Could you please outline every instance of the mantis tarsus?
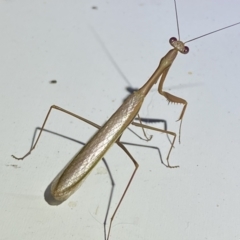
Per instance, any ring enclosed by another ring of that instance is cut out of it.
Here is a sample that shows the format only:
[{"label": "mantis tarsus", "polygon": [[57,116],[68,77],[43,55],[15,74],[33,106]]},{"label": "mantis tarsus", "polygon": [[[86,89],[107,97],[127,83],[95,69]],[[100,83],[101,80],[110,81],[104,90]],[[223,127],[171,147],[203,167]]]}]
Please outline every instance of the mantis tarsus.
[{"label": "mantis tarsus", "polygon": [[[51,106],[44,121],[40,132],[31,150],[21,158],[13,157],[19,160],[22,160],[31,153],[31,152],[36,146],[52,109],[55,109],[67,113],[95,127],[99,130],[90,140],[78,153],[75,157],[56,177],[51,184],[51,192],[53,203],[59,204],[69,198],[78,188],[83,180],[93,168],[103,157],[113,143],[117,143],[129,157],[132,161],[135,167],[135,168],[111,218],[107,238],[109,239],[113,220],[139,166],[137,162],[121,142],[120,139],[125,129],[131,124],[144,129],[149,129],[172,135],[173,139],[167,157],[167,166],[171,168],[176,166],[171,166],[169,163],[169,157],[177,135],[173,132],[151,127],[138,122],[133,122],[141,107],[145,97],[153,86],[160,78],[158,92],[170,102],[180,103],[184,105],[182,111],[178,120],[180,120],[179,139],[180,141],[180,136],[182,121],[187,105],[187,101],[162,90],[164,81],[170,68],[178,53],[178,51],[186,55],[189,49],[181,41],[171,37],[170,43],[173,47],[161,60],[156,70],[145,84],[138,90],[131,94],[117,110],[102,127],[88,120],[55,105]],[[201,36],[202,37],[235,25],[240,24],[240,22],[232,25]],[[189,42],[196,39],[196,38],[193,39],[186,42]],[[149,140],[146,135],[144,131],[145,137]]]}]

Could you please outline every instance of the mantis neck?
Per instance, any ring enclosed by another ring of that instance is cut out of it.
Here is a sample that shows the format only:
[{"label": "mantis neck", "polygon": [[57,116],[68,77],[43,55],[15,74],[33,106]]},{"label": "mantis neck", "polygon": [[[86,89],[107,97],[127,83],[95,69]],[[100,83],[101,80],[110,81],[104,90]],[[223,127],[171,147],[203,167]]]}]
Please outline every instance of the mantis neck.
[{"label": "mantis neck", "polygon": [[154,84],[156,84],[161,75],[162,75],[161,82],[160,80],[159,87],[163,85],[167,72],[171,66],[177,55],[178,51],[175,49],[171,49],[160,61],[159,65],[155,71],[149,79],[139,90],[144,96],[146,96]]}]

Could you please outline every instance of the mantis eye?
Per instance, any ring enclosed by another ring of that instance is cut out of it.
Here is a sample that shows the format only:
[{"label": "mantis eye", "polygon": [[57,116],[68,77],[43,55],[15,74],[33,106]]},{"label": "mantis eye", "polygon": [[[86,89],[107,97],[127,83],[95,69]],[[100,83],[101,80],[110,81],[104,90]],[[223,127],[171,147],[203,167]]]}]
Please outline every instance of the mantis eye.
[{"label": "mantis eye", "polygon": [[174,37],[171,37],[169,40],[169,42],[171,45],[178,40]]},{"label": "mantis eye", "polygon": [[185,45],[183,52],[181,53],[186,54],[189,52],[189,48],[186,46]]}]

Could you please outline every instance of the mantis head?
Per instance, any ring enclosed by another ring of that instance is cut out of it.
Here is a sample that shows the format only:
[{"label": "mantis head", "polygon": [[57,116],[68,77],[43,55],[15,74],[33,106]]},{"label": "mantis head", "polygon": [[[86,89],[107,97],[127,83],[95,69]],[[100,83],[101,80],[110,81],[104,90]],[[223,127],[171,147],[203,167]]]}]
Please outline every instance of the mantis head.
[{"label": "mantis head", "polygon": [[183,54],[187,54],[189,52],[189,48],[187,46],[186,47],[182,41],[178,40],[174,37],[170,38],[169,42],[173,48],[182,53]]}]

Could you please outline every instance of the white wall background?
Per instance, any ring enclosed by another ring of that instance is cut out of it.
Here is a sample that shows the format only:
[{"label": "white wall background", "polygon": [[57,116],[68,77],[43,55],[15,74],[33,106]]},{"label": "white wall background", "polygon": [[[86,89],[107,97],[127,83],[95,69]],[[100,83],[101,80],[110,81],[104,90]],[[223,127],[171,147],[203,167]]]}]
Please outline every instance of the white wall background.
[{"label": "white wall background", "polygon": [[[59,1],[1,0],[0,5],[0,147],[1,151],[0,164],[0,240],[72,239],[103,239],[103,223],[111,186],[106,169],[101,161],[89,176],[79,190],[64,203],[57,207],[48,205],[43,198],[44,192],[49,183],[78,150],[81,145],[49,133],[44,133],[35,151],[23,161],[15,161],[10,154],[20,156],[26,153],[30,146],[35,128],[40,127],[49,108],[53,103],[102,125],[128,94],[125,89],[130,84],[135,87],[141,87],[157,67],[160,59],[170,48],[167,39],[177,35],[173,2],[160,0],[110,1]],[[190,51],[188,55],[179,55],[168,75],[164,86],[166,90],[187,100],[189,104],[183,122],[181,144],[176,143],[170,159],[173,165],[180,165],[180,169],[168,169],[161,164],[156,150],[130,146],[129,150],[139,163],[140,167],[113,223],[111,239],[138,239],[193,240],[214,239],[223,240],[227,239],[240,240],[240,179],[239,175],[240,165],[239,157],[240,153],[240,85],[239,48],[240,25],[234,27],[188,44]],[[189,1],[177,0],[181,37],[184,41],[239,21],[240,1]],[[116,183],[110,214],[113,212],[133,170],[133,164],[119,148],[115,146],[105,155]],[[141,116],[166,119],[169,130],[178,131],[179,124],[177,120],[182,109],[180,105],[168,105],[165,99],[157,93],[155,85],[141,111]],[[95,130],[91,127],[65,114],[54,111],[45,128],[81,141],[86,142]],[[169,142],[164,134],[148,131],[155,136],[149,145],[158,146],[165,161],[169,146]],[[127,130],[122,139],[128,142],[145,144]],[[126,79],[120,74],[106,51],[108,51]],[[49,84],[52,79],[57,79],[57,84]]]}]

